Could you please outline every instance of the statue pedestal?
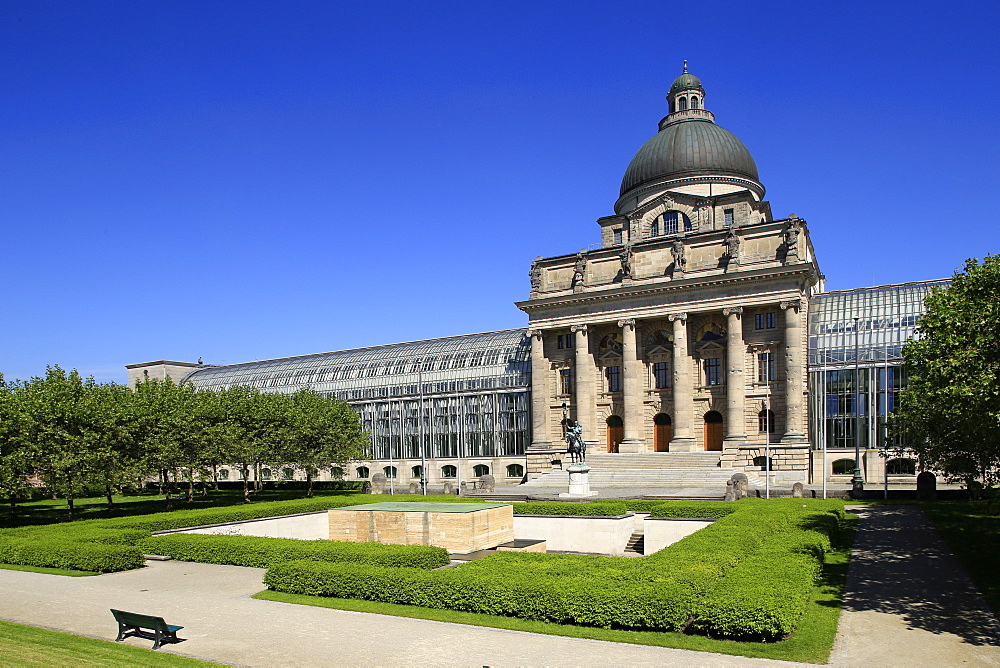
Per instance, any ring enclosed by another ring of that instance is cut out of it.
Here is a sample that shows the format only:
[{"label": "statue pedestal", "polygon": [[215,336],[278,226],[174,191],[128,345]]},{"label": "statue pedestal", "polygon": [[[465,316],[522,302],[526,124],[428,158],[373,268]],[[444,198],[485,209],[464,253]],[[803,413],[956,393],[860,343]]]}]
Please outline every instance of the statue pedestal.
[{"label": "statue pedestal", "polygon": [[598,491],[591,491],[589,487],[589,477],[590,467],[584,462],[578,462],[570,465],[567,470],[569,474],[569,489],[568,493],[560,493],[559,498],[582,498],[597,497]]}]

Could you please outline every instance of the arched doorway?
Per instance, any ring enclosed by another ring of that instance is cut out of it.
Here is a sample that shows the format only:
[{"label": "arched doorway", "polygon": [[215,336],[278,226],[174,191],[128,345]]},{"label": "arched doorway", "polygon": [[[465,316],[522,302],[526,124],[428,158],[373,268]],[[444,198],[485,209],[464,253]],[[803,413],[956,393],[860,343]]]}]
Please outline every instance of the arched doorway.
[{"label": "arched doorway", "polygon": [[606,419],[607,427],[607,451],[610,453],[617,453],[619,450],[619,446],[624,438],[624,429],[622,417],[612,415]]},{"label": "arched doorway", "polygon": [[672,439],[672,422],[670,416],[664,413],[659,413],[653,417],[654,425],[654,448],[656,452],[669,452],[669,443]]},{"label": "arched doorway", "polygon": [[721,451],[724,437],[723,430],[723,418],[720,412],[714,411],[709,411],[704,416],[704,439],[706,451]]}]

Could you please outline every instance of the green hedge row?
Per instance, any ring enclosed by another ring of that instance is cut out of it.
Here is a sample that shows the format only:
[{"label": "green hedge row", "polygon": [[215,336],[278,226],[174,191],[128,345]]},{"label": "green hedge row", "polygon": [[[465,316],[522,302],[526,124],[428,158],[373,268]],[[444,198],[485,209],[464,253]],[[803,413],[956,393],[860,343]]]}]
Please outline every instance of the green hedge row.
[{"label": "green hedge row", "polygon": [[145,553],[170,556],[177,560],[265,568],[293,560],[313,560],[326,562],[353,563],[396,568],[432,569],[448,564],[450,559],[446,550],[438,547],[410,545],[390,545],[375,543],[334,542],[321,540],[309,541],[293,539],[244,536],[191,534],[178,533],[148,538],[140,542],[139,546]]},{"label": "green hedge row", "polygon": [[88,542],[105,544],[134,545],[139,541],[150,536],[150,531],[141,529],[122,529],[94,526],[93,524],[75,523],[58,524],[10,529],[0,531],[0,543],[7,538],[15,538],[52,539],[65,541]]},{"label": "green hedge row", "polygon": [[141,550],[132,546],[68,541],[64,540],[26,538],[22,539],[6,538],[0,542],[0,563],[29,566],[100,572],[114,572],[138,568],[144,564],[144,557]]},{"label": "green hedge row", "polygon": [[736,509],[735,502],[722,502],[716,501],[696,503],[685,502],[661,503],[651,507],[649,511],[651,517],[719,519],[733,513]]},{"label": "green hedge row", "polygon": [[582,625],[707,633],[724,637],[764,640],[778,639],[794,628],[808,600],[830,539],[826,532],[839,526],[837,507],[777,500],[761,503],[745,500],[733,505],[725,516],[698,532],[645,559],[503,552],[453,569],[432,572],[351,564],[342,566],[297,561],[278,565],[269,570],[264,582],[269,588],[288,592],[409,604]]},{"label": "green hedge row", "polygon": [[527,515],[554,515],[577,516],[610,516],[614,517],[623,515],[629,511],[624,501],[600,501],[596,502],[525,502],[513,503],[514,514]]}]

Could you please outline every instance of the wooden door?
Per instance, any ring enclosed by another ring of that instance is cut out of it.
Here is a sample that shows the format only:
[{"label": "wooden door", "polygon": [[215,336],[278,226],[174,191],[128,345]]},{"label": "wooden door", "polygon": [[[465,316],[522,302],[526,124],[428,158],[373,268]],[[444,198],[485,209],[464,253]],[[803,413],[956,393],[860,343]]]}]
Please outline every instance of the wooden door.
[{"label": "wooden door", "polygon": [[607,451],[610,453],[617,453],[619,450],[619,445],[624,439],[624,431],[623,420],[618,416],[610,416],[607,420]]},{"label": "wooden door", "polygon": [[705,414],[704,435],[705,451],[722,451],[724,435],[723,430],[723,419],[721,414],[716,411],[710,411]]},{"label": "wooden door", "polygon": [[669,452],[669,444],[672,439],[672,425],[670,417],[665,414],[661,413],[654,416],[654,450],[657,452]]}]

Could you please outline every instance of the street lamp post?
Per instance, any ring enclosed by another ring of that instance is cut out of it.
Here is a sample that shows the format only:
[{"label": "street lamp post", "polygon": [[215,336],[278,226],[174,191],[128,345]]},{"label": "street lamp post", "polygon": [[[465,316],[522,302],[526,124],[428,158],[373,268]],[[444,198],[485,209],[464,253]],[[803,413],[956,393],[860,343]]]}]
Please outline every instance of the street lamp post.
[{"label": "street lamp post", "polygon": [[852,492],[859,496],[864,487],[864,479],[862,475],[860,447],[861,431],[861,398],[859,352],[859,317],[854,317],[855,353],[855,376],[854,381],[855,399],[854,403],[855,423],[854,435],[855,445],[855,465],[852,483]]}]

